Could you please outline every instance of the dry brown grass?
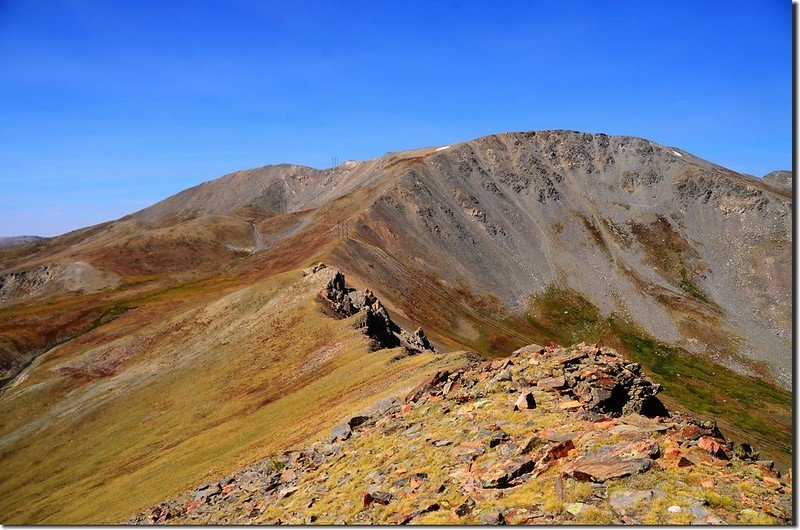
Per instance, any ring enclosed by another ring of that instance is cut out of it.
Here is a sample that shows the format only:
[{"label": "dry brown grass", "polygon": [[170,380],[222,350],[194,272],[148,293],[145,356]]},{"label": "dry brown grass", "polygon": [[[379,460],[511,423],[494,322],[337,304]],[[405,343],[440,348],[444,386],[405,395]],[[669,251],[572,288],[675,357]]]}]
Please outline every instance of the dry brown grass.
[{"label": "dry brown grass", "polygon": [[[299,272],[289,272],[165,320],[157,310],[150,317],[156,320],[139,330],[139,353],[125,360],[124,370],[78,378],[64,372],[65,367],[91,365],[92,356],[101,356],[111,347],[132,347],[127,335],[88,351],[75,344],[50,352],[22,383],[3,396],[4,407],[0,411],[0,457],[4,463],[0,483],[0,517],[4,523],[117,523],[136,512],[209,478],[324,434],[337,421],[383,395],[398,392],[449,358],[422,355],[387,364],[396,351],[369,352],[363,337],[345,322],[324,317],[312,300],[322,284],[302,281]],[[318,362],[316,357],[333,343],[342,345],[327,361]],[[113,323],[122,332],[135,311]]]}]

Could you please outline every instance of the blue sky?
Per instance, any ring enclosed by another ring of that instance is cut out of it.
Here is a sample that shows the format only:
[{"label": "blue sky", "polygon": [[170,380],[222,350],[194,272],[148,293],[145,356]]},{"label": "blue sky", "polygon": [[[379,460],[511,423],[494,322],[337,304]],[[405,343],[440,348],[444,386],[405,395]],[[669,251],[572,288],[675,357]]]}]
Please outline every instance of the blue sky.
[{"label": "blue sky", "polygon": [[556,128],[639,136],[684,149],[735,170],[757,175],[791,166],[791,3],[787,0],[733,1],[428,1],[417,2],[335,1],[96,1],[0,0],[0,229],[0,235],[50,235],[120,217],[188,187],[235,170],[285,161],[326,168],[334,155],[341,160],[374,158],[388,151],[455,142],[497,132]]}]

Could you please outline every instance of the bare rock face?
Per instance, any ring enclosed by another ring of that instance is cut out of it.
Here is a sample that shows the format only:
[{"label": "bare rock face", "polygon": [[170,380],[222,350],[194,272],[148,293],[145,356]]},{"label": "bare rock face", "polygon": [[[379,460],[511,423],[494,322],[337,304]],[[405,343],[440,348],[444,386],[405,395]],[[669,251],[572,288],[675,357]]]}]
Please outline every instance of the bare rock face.
[{"label": "bare rock face", "polygon": [[653,458],[658,456],[658,444],[654,442],[622,442],[617,444],[604,447],[596,451],[589,453],[566,466],[565,473],[581,481],[603,482],[607,480],[629,476],[647,471],[653,465]]},{"label": "bare rock face", "polygon": [[[326,313],[336,318],[346,318],[357,315],[354,326],[359,329],[372,340],[374,350],[403,346],[408,353],[418,353],[424,351],[436,351],[425,334],[423,328],[417,328],[415,332],[411,333],[403,329],[393,321],[385,307],[369,289],[362,291],[347,287],[344,274],[340,270],[335,270],[330,280],[319,294],[317,298]],[[312,268],[309,273],[314,274],[328,267],[324,264],[320,263]]]}]

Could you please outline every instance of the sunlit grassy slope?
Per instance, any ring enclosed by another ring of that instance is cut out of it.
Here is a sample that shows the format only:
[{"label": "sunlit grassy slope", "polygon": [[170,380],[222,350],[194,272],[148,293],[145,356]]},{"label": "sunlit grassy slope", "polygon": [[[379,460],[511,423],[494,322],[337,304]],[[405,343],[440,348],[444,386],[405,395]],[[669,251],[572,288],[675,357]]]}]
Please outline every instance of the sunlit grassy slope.
[{"label": "sunlit grassy slope", "polygon": [[[397,394],[428,372],[463,362],[457,353],[445,356],[425,354],[392,361],[398,350],[368,351],[363,336],[349,326],[349,322],[328,318],[320,312],[313,298],[327,279],[325,273],[303,278],[299,272],[288,272],[188,310],[169,320],[159,319],[155,306],[144,300],[113,322],[118,339],[102,325],[84,335],[84,343],[91,343],[92,333],[105,334],[94,349],[60,346],[36,361],[26,375],[0,397],[0,521],[6,524],[116,523],[189,487],[276,452],[324,435],[334,424],[385,395]],[[147,313],[152,323],[132,333],[125,325]],[[151,303],[166,303],[167,293]]]}]

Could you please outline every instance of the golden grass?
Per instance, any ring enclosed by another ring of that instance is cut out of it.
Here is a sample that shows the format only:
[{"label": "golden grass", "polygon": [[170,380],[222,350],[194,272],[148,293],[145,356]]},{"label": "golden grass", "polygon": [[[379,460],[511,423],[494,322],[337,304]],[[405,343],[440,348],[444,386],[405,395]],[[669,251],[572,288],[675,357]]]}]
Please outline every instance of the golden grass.
[{"label": "golden grass", "polygon": [[86,356],[88,352],[74,347],[42,360],[28,378],[4,396],[0,416],[0,520],[6,524],[116,523],[186,489],[284,449],[305,443],[327,433],[334,423],[383,396],[400,392],[406,385],[450,362],[457,362],[453,356],[418,355],[387,364],[397,351],[389,350],[370,353],[362,336],[342,321],[326,318],[311,300],[322,285],[301,281],[298,272],[291,272],[237,292],[200,309],[193,309],[168,321],[154,323],[139,331],[144,347],[125,364],[125,369],[110,377],[76,379],[57,370]]}]

